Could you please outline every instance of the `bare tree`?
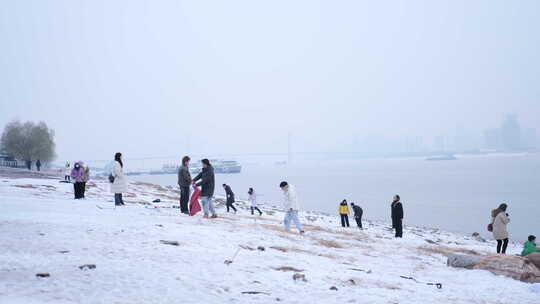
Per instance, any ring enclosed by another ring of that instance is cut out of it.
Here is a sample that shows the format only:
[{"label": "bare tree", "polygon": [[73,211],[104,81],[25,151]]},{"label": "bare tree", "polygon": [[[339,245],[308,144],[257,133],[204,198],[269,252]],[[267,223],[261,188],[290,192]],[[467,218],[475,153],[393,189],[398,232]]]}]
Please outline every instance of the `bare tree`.
[{"label": "bare tree", "polygon": [[48,128],[48,127],[43,121],[36,124],[30,121],[23,123],[17,120],[7,124],[2,134],[0,143],[1,143],[2,150],[20,160],[26,161],[27,163],[38,159],[44,162],[52,161],[56,156],[55,149],[54,134],[54,130]]}]

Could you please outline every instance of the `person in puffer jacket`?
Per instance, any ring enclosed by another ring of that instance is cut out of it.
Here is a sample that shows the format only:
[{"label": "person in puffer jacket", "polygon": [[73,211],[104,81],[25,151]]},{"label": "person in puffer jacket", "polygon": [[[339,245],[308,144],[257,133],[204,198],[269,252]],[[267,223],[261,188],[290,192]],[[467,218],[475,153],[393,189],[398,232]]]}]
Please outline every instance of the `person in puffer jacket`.
[{"label": "person in puffer jacket", "polygon": [[497,240],[497,253],[505,254],[509,240],[508,235],[507,226],[510,221],[508,214],[506,212],[507,208],[507,204],[502,203],[499,207],[491,211],[493,229],[492,233],[495,240]]},{"label": "person in puffer jacket", "polygon": [[74,164],[74,167],[71,172],[70,176],[73,182],[74,188],[74,198],[76,199],[80,199],[84,198],[84,170],[81,165],[79,161]]},{"label": "person in puffer jacket", "polygon": [[284,220],[284,226],[286,231],[289,232],[290,230],[290,224],[292,220],[297,228],[300,234],[304,233],[302,226],[298,217],[299,207],[298,199],[297,197],[296,190],[293,185],[289,185],[286,181],[282,181],[279,185],[284,194],[284,201],[283,203],[285,215]]},{"label": "person in puffer jacket", "polygon": [[350,211],[346,200],[344,199],[340,204],[338,208],[338,211],[340,215],[341,219],[341,223],[342,227],[350,227],[349,225],[349,221],[348,216],[350,213]]}]

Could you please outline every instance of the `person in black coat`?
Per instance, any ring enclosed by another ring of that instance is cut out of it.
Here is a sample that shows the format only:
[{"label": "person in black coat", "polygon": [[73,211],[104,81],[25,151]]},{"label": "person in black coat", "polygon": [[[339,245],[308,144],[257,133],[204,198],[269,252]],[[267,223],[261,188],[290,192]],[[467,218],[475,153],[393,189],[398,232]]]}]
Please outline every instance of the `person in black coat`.
[{"label": "person in black coat", "polygon": [[354,213],[354,217],[356,221],[357,225],[360,229],[363,229],[362,224],[363,209],[359,206],[353,203],[351,203],[351,207],[352,207]]},{"label": "person in black coat", "polygon": [[397,238],[401,238],[402,236],[402,222],[404,214],[402,204],[400,201],[400,197],[399,195],[395,195],[391,204],[391,210],[392,226],[395,230],[395,237]]},{"label": "person in black coat", "polygon": [[190,195],[190,187],[192,180],[190,173],[189,168],[190,157],[184,156],[182,159],[182,165],[179,169],[178,174],[178,184],[180,188],[180,207],[181,213],[189,214],[189,207],[188,207]]},{"label": "person in black coat", "polygon": [[39,159],[36,161],[36,165],[37,171],[40,171],[41,166],[41,162]]},{"label": "person in black coat", "polygon": [[231,188],[229,185],[223,184],[223,187],[226,193],[226,202],[227,212],[229,212],[231,207],[233,209],[236,214],[237,210],[234,206],[235,198],[234,193],[233,193]]},{"label": "person in black coat", "polygon": [[197,175],[193,180],[194,183],[199,180],[202,180],[195,185],[198,186],[202,186],[201,193],[201,201],[204,213],[204,218],[208,218],[210,212],[212,214],[211,218],[217,218],[214,207],[213,203],[213,199],[215,184],[215,179],[214,170],[210,163],[209,159],[203,159],[201,162],[203,167],[202,172]]}]

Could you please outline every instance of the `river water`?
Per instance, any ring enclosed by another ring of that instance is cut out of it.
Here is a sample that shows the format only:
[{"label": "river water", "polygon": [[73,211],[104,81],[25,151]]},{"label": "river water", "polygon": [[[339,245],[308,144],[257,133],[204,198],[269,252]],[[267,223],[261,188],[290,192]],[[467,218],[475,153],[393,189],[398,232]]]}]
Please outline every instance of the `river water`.
[{"label": "river water", "polygon": [[[521,241],[531,234],[540,235],[540,204],[536,198],[540,183],[540,154],[492,154],[494,155],[458,156],[458,160],[442,161],[427,161],[422,158],[390,159],[370,159],[339,161],[312,161],[298,162],[290,166],[279,166],[272,163],[244,163],[241,174],[230,174],[216,175],[216,194],[224,194],[221,184],[226,183],[230,185],[239,199],[246,199],[248,187],[253,187],[257,193],[261,203],[275,205],[281,203],[282,193],[278,186],[281,181],[285,180],[296,186],[302,209],[337,213],[338,203],[343,199],[357,203],[364,209],[364,217],[369,219],[390,221],[390,204],[393,194],[401,195],[405,213],[404,223],[436,228],[468,234],[479,231],[483,236],[490,237],[486,227],[490,220],[490,211],[503,202],[507,203],[511,222],[508,227],[511,239]],[[176,175],[143,175],[130,177],[130,179],[165,185],[176,185]]]}]

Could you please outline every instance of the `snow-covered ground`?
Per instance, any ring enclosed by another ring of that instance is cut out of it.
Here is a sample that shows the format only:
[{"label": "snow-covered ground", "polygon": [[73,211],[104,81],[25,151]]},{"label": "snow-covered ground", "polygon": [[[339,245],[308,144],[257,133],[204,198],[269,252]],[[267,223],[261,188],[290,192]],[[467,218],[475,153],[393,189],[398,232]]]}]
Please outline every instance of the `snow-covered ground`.
[{"label": "snow-covered ground", "polygon": [[[394,239],[387,223],[365,221],[365,230],[338,227],[338,217],[312,212],[301,212],[301,219],[306,225],[306,234],[284,233],[281,221],[283,214],[272,206],[263,206],[264,216],[252,216],[241,202],[238,214],[226,213],[220,204],[218,219],[203,219],[200,214],[193,217],[181,215],[177,207],[177,193],[173,189],[142,183],[130,183],[125,207],[115,208],[106,181],[90,182],[86,200],[72,200],[72,184],[59,183],[57,179],[0,177],[0,303],[341,303],[540,303],[540,294],[534,292],[538,285],[528,284],[480,270],[466,270],[447,267],[445,253],[474,251],[480,254],[492,253],[495,245],[492,241],[481,242],[469,237],[433,229],[406,226],[403,239]],[[442,283],[442,289],[405,279],[399,276],[413,277],[422,282]],[[78,266],[95,263],[96,269],[82,270]],[[508,251],[517,254],[521,248],[517,245],[511,245]],[[37,278],[36,273],[49,273],[51,277]],[[163,244],[162,240],[178,242],[178,246]],[[292,279],[296,273],[304,275],[306,279]],[[232,259],[238,253],[230,265],[223,263]],[[162,202],[150,203],[158,197]],[[255,295],[243,292],[262,292]]]}]

